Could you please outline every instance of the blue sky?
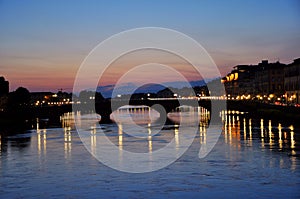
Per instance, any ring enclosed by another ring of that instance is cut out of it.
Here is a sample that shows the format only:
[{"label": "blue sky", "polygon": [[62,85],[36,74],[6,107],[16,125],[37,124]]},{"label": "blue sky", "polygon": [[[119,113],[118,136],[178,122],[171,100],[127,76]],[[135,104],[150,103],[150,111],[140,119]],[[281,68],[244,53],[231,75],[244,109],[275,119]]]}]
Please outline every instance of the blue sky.
[{"label": "blue sky", "polygon": [[206,0],[198,1],[128,1],[27,1],[0,0],[0,74],[10,81],[12,91],[19,86],[24,86],[33,91],[48,90],[56,91],[60,88],[71,89],[76,72],[86,55],[100,42],[114,34],[132,28],[151,26],[170,28],[184,33],[196,40],[206,49],[219,67],[222,74],[228,73],[235,64],[254,64],[263,59],[288,63],[300,56],[300,4],[297,0],[251,1],[210,1]]}]

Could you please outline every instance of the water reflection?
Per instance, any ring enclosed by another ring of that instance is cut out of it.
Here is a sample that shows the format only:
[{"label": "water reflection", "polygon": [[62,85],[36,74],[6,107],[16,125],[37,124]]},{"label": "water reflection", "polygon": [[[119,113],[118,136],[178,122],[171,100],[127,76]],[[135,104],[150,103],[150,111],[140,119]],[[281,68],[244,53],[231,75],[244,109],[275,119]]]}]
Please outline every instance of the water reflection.
[{"label": "water reflection", "polygon": [[[299,137],[296,136],[300,130],[293,125],[287,125],[280,122],[264,119],[250,118],[247,113],[236,111],[222,111],[220,115],[224,124],[222,135],[225,143],[232,147],[235,151],[240,151],[245,147],[257,147],[263,150],[269,150],[278,153],[278,151],[284,152],[289,155],[292,163],[292,168],[296,169],[296,159],[299,154]],[[124,129],[125,124],[121,123],[108,125],[103,125],[109,134],[111,140],[119,149],[119,158],[123,159],[123,150],[138,152],[144,152],[151,153],[161,148],[174,139],[175,146],[174,151],[178,152],[181,146],[180,136],[185,134],[180,131],[179,124],[175,124],[166,126],[158,133],[161,127],[147,117],[145,121],[141,121],[143,117],[138,116],[139,113],[144,114],[148,111],[144,109],[132,110],[139,119],[137,122],[144,127],[140,134],[145,136],[139,137],[129,136]],[[72,148],[74,144],[74,120],[76,116],[80,116],[80,112],[74,113],[66,113],[61,116],[61,120],[63,133],[60,135],[55,135],[51,133],[51,129],[41,129],[38,123],[35,131],[35,135],[22,136],[22,135],[4,137],[0,134],[0,157],[8,152],[17,149],[21,150],[23,147],[31,146],[35,147],[39,157],[46,157],[49,145],[47,140],[55,138],[63,141],[61,145],[65,159],[70,159],[72,154]],[[201,107],[193,108],[193,112],[197,111],[199,128],[198,136],[200,145],[205,147],[207,140],[207,129],[209,126],[210,112],[206,109]],[[99,136],[98,130],[95,124],[89,128],[89,133],[88,137],[90,144],[90,150],[94,155],[97,150],[97,136]],[[284,164],[281,159],[279,161],[280,165]],[[185,117],[189,115],[185,113]],[[30,140],[30,137],[35,138]]]},{"label": "water reflection", "polygon": [[[117,141],[116,145],[117,145],[119,149],[119,153],[120,157],[122,157],[123,149],[125,148],[123,148],[125,144],[124,144],[125,142],[127,147],[128,146],[128,142],[134,142],[130,139],[132,139],[132,137],[127,135],[126,133],[127,132],[123,130],[123,125],[124,124],[120,123],[116,125],[118,133],[117,138],[118,138]],[[146,142],[147,140],[147,145],[148,149],[147,152],[152,153],[153,148],[152,139],[153,139],[151,123],[148,123],[146,128],[147,130],[147,136],[145,139]],[[96,130],[93,134],[94,139],[95,140],[91,141],[91,147],[92,147],[96,146],[96,135],[97,137]],[[176,137],[176,129],[175,131],[175,139],[177,144],[179,144],[178,138],[178,134]],[[141,141],[143,139],[139,138],[133,138],[134,139],[137,141]],[[93,144],[94,142],[95,144]]]},{"label": "water reflection", "polygon": [[[268,146],[269,150],[277,147],[280,149],[295,149],[297,144],[295,140],[295,134],[293,126],[285,127],[282,126],[282,123],[278,122],[277,124],[271,120],[267,120],[261,119],[259,120],[255,119],[255,123],[253,125],[253,119],[246,116],[245,114],[240,121],[241,116],[235,115],[237,114],[226,114],[223,116],[224,126],[224,131],[225,139],[226,143],[232,144],[232,139],[241,140],[240,136],[242,135],[244,141],[249,141],[250,146],[253,140],[260,139],[262,149]],[[252,138],[253,133],[258,136]],[[296,153],[296,151],[293,152]]]},{"label": "water reflection", "polygon": [[41,130],[36,131],[37,135],[37,150],[39,155],[41,155],[42,152],[45,156],[46,155],[47,149],[47,129],[43,129]]},{"label": "water reflection", "polygon": [[[270,120],[258,119],[260,120],[250,118],[244,115],[240,121],[241,115],[239,117],[231,112],[230,113],[224,114],[222,118],[224,122],[224,137],[225,143],[227,143],[235,149],[240,150],[243,143],[247,146],[256,147],[253,143],[259,144],[262,150],[266,149],[275,152],[282,151],[290,155],[291,167],[292,170],[296,169],[296,159],[299,154],[299,150],[297,150],[298,142],[295,137],[294,127],[293,125],[284,127],[280,122],[276,123],[275,121]],[[281,157],[279,160],[280,167],[283,167],[285,164]],[[276,159],[270,159],[270,165],[275,164]],[[260,142],[255,142],[257,140]]]},{"label": "water reflection", "polygon": [[[140,197],[146,196],[150,193],[155,193],[154,197],[165,197],[169,194],[173,194],[175,189],[187,193],[196,193],[192,197],[199,193],[199,187],[207,195],[224,186],[225,181],[227,188],[232,186],[228,193],[242,193],[254,196],[261,194],[262,190],[269,191],[264,198],[282,194],[285,190],[298,194],[299,172],[299,126],[288,122],[257,118],[251,118],[248,114],[235,111],[222,111],[221,116],[224,123],[222,134],[219,141],[212,152],[206,157],[200,160],[197,156],[199,145],[204,146],[209,142],[210,135],[208,135],[209,117],[209,111],[202,109],[199,120],[198,133],[192,146],[181,158],[167,168],[148,174],[130,175],[120,172],[116,172],[100,163],[86,151],[74,128],[74,119],[77,113],[66,114],[62,119],[62,128],[44,129],[40,127],[24,134],[9,136],[0,135],[0,181],[1,187],[0,198],[19,198],[21,193],[26,198],[38,198],[43,194],[52,198],[74,196],[74,186],[79,199],[85,196],[99,196],[99,187],[103,191],[107,190],[103,198],[111,198],[112,194],[117,198],[120,191],[125,192],[124,198],[136,197],[132,193],[138,193]],[[150,160],[155,151],[166,145],[173,139],[174,143],[174,154],[182,148],[185,133],[180,128],[179,124],[166,124],[159,133],[155,133],[160,126],[156,123],[143,123],[144,130],[139,134],[146,134],[144,138],[129,136],[124,129],[124,123],[118,124],[101,124],[101,129],[117,147],[120,162],[125,160],[125,150],[137,152],[148,152]],[[99,144],[100,129],[94,125],[87,129],[86,139],[90,142],[89,150],[93,153],[97,153],[97,148]],[[222,190],[216,196],[224,194]],[[135,186],[137,181],[140,186]]]},{"label": "water reflection", "polygon": [[[152,145],[152,134],[151,127],[151,123],[148,123],[148,139],[147,137],[148,141],[148,145],[149,153],[152,153],[152,148],[153,150]],[[176,138],[176,134],[175,132],[175,136]]]},{"label": "water reflection", "polygon": [[[135,152],[145,152],[152,153],[153,151],[163,147],[167,143],[174,139],[175,147],[175,151],[178,151],[180,147],[180,138],[185,132],[180,132],[179,128],[179,124],[175,124],[170,126],[166,126],[164,127],[159,124],[154,122],[150,122],[147,120],[143,121],[139,120],[135,120],[136,124],[144,128],[135,130],[140,132],[136,134],[140,135],[147,134],[147,136],[137,136],[139,137],[129,136],[132,134],[128,134],[128,132],[136,129],[131,129],[129,123],[123,123],[119,121],[117,125],[118,135],[118,143],[115,143],[119,146],[120,153],[124,150],[130,150],[135,149]],[[197,107],[192,109],[194,113],[196,112],[199,117],[198,120],[200,136],[200,142],[205,145],[206,142],[206,130],[208,126],[209,122],[210,114],[208,110],[201,107]],[[155,138],[161,138],[166,142],[162,142]],[[132,144],[133,145],[137,145],[138,149],[134,147],[130,148]],[[135,112],[136,118],[139,111],[137,109]],[[188,114],[184,116],[194,116],[195,114]],[[121,115],[119,111],[119,117],[121,118],[126,117]],[[148,147],[146,152],[145,148],[146,145]],[[146,124],[144,123],[147,121],[149,122]],[[139,112],[142,114],[145,112]],[[143,144],[147,142],[147,145]],[[126,126],[126,129],[123,127]]]},{"label": "water reflection", "polygon": [[[230,145],[237,147],[238,149],[241,147],[240,142],[236,142],[236,140],[240,140],[241,138],[240,139],[241,124],[239,115],[234,111],[229,111],[227,112],[222,112],[222,116],[224,124],[224,130],[223,132],[225,143],[227,143]],[[243,123],[243,126],[245,130],[246,128],[246,123]]]},{"label": "water reflection", "polygon": [[75,128],[75,118],[76,116],[80,116],[80,112],[79,111],[75,113],[73,112],[68,112],[63,114],[60,118],[61,124],[62,124],[62,128],[66,129],[64,130],[69,130],[70,132],[70,130]]},{"label": "water reflection", "polygon": [[65,157],[66,159],[70,158],[70,156],[72,148],[72,136],[71,129],[67,127],[68,128],[64,128],[64,147]]},{"label": "water reflection", "polygon": [[186,125],[187,124],[196,125],[198,124],[205,127],[209,124],[208,123],[210,116],[210,112],[206,109],[202,107],[195,107],[184,105],[183,105],[176,108],[175,111],[173,111],[167,114],[167,117],[176,124]]},{"label": "water reflection", "polygon": [[[266,148],[272,150],[286,151],[292,156],[298,156],[297,141],[297,137],[295,137],[295,127],[292,125],[284,125],[280,122],[276,122],[272,120],[249,118],[245,112],[230,111],[222,111],[220,116],[221,116],[224,124],[223,129],[224,142],[234,147],[239,151],[243,143],[247,146],[253,146],[253,141],[258,139],[262,149]],[[137,116],[140,112],[143,116],[147,111],[145,106],[141,108],[136,108],[131,110],[139,119],[136,123],[144,125],[147,121],[146,126],[147,132],[140,132],[146,134],[145,139],[147,148],[147,152],[151,153],[156,150],[161,146],[157,146],[156,139],[157,130],[153,121],[149,122],[149,116],[143,122],[141,117]],[[80,117],[80,112],[74,113],[66,113],[61,116],[61,121],[64,134],[63,134],[65,158],[69,158],[72,148],[72,130],[74,130],[74,118],[79,115]],[[206,131],[209,125],[210,112],[206,109],[202,107],[192,108],[193,112],[197,112],[199,123],[199,142],[202,146],[206,144]],[[40,129],[38,122],[36,127],[37,139],[36,145],[38,154],[47,154],[47,142],[48,136],[47,129]],[[134,143],[131,137],[127,135],[122,122],[117,124],[117,140],[116,144],[119,148],[120,152],[125,149],[124,146],[127,147],[129,142]],[[175,151],[180,147],[179,133],[178,124],[174,124],[172,128],[168,130],[169,134],[165,133],[159,135],[168,142],[174,138],[176,146]],[[91,151],[95,152],[97,145],[97,130],[95,125],[90,128],[90,135]],[[5,144],[1,136],[0,149],[0,154],[2,155],[6,146],[10,144]],[[21,142],[19,138],[18,141],[14,141],[13,147],[14,146]],[[136,138],[135,140],[142,144],[144,142]],[[186,111],[188,107],[183,107]],[[122,108],[122,110],[118,112],[124,112]],[[185,114],[187,117],[189,114]],[[8,142],[12,141],[8,139]]]},{"label": "water reflection", "polygon": [[0,157],[2,153],[2,135],[0,133]]}]

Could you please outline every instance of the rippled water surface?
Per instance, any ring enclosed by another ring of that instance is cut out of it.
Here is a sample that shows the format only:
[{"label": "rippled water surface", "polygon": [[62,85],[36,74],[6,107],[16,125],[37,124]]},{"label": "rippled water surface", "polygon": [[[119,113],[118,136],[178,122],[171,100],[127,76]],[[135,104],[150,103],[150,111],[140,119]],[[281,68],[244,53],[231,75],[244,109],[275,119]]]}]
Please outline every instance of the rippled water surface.
[{"label": "rippled water surface", "polygon": [[[235,115],[231,115],[224,119],[225,123],[218,142],[212,151],[203,159],[198,158],[199,147],[206,142],[205,124],[200,125],[197,135],[192,145],[184,155],[172,164],[165,168],[154,172],[139,174],[124,173],[112,169],[97,161],[84,146],[75,130],[71,128],[58,128],[33,130],[24,134],[7,137],[1,137],[0,166],[0,198],[149,198],[181,198],[185,197],[192,198],[300,198],[300,174],[299,145],[299,128],[267,120],[253,119]],[[165,126],[164,130],[152,137],[133,142],[124,133],[120,139],[120,128],[115,124],[107,124],[100,126],[117,146],[130,149],[139,149],[146,152],[160,148],[176,136],[176,130],[176,125]],[[93,140],[95,135],[91,133],[91,145],[95,144],[97,140]],[[134,148],[130,145],[135,143]],[[180,139],[177,144],[180,146]]]}]

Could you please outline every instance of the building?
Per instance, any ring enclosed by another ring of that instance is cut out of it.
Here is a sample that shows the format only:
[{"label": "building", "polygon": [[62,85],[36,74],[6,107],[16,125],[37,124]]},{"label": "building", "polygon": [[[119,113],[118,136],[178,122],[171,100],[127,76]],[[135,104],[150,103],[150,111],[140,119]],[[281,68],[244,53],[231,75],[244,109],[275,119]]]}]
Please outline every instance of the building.
[{"label": "building", "polygon": [[5,80],[5,78],[1,76],[0,79],[0,96],[3,96],[8,94],[9,92],[9,82]]},{"label": "building", "polygon": [[225,88],[227,95],[230,99],[250,99],[257,98],[261,100],[273,101],[277,100],[283,96],[285,92],[284,87],[284,69],[286,65],[278,62],[274,63],[270,63],[266,60],[264,60],[257,65],[236,65],[233,69],[229,74],[222,78],[221,82],[224,83]]},{"label": "building", "polygon": [[286,66],[284,70],[284,84],[285,92],[286,90],[285,96],[287,103],[294,104],[299,104],[300,102],[300,58],[296,59],[295,58],[294,62]]},{"label": "building", "polygon": [[256,66],[248,65],[238,65],[232,68],[235,68],[226,76],[222,78],[221,82],[224,83],[225,89],[228,96],[228,97],[236,99],[243,98],[251,99],[250,98],[255,92],[254,87],[255,81],[254,83],[255,77]]},{"label": "building", "polygon": [[255,74],[255,94],[259,96],[261,96],[267,99],[267,98],[271,97],[272,98],[281,98],[281,96],[285,94],[284,87],[284,69],[286,65],[279,62],[273,63],[268,63],[268,60],[264,60],[260,63],[259,63],[256,69]]}]

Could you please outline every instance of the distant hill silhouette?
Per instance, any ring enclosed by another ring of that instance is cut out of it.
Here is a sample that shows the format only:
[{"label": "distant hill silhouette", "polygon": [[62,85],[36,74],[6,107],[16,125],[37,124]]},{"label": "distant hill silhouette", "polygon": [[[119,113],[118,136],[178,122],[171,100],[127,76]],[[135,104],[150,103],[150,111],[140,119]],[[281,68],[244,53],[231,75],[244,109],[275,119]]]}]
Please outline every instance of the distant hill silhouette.
[{"label": "distant hill silhouette", "polygon": [[[184,83],[179,81],[174,81],[176,82],[167,82],[163,84],[167,86],[165,86],[158,84],[150,84],[142,85],[144,86],[138,88],[134,93],[156,93],[166,88],[167,87],[179,88],[179,89],[184,87],[185,84]],[[117,96],[112,96],[115,85],[108,85],[104,86],[100,86],[97,88],[97,92],[100,92],[103,96],[104,98],[108,98],[115,97]],[[131,83],[129,83],[120,86],[116,88],[114,95],[119,94],[123,95],[126,94],[130,93],[131,90],[136,87],[135,84]],[[197,81],[193,81],[189,82],[192,87],[201,86],[205,85],[205,84],[204,80],[201,80]]]}]

